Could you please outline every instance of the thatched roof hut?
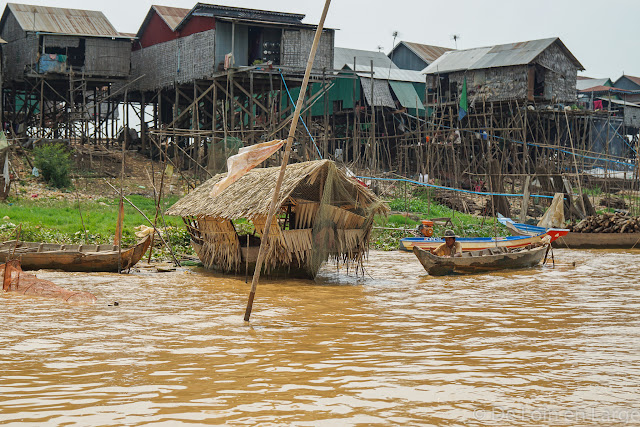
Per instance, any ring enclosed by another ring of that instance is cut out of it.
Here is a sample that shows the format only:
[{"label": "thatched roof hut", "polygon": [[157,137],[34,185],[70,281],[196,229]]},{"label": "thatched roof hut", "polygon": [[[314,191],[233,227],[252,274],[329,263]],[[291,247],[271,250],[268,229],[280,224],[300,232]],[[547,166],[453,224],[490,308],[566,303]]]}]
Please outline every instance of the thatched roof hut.
[{"label": "thatched roof hut", "polygon": [[[387,214],[388,208],[372,192],[338,169],[333,161],[326,160],[292,164],[287,167],[278,203],[279,208],[272,224],[269,241],[269,249],[265,258],[265,272],[288,272],[296,275],[303,272],[308,276],[315,276],[321,264],[331,258],[347,263],[353,262],[360,266],[367,251],[374,214]],[[167,211],[168,215],[182,216],[191,235],[193,245],[200,259],[206,267],[227,272],[244,272],[247,263],[254,266],[280,167],[253,169],[215,197],[210,196],[213,186],[227,175],[220,173],[180,200]],[[234,221],[244,218],[255,226],[255,234],[249,238],[239,237]]]}]

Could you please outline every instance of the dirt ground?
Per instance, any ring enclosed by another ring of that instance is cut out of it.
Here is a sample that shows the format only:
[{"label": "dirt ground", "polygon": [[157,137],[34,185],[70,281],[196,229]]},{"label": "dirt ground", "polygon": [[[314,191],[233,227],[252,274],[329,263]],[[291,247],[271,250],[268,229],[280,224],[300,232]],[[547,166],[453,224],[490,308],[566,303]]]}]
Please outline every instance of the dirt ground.
[{"label": "dirt ground", "polygon": [[[86,147],[74,147],[72,157],[76,166],[72,176],[73,187],[65,190],[56,189],[46,185],[42,177],[35,177],[32,173],[32,159],[26,159],[31,154],[13,151],[11,161],[13,180],[10,196],[52,199],[62,199],[75,200],[78,196],[84,200],[117,197],[117,193],[111,188],[109,183],[118,190],[122,184],[125,196],[132,195],[139,195],[154,198],[154,186],[156,194],[160,189],[160,184],[163,180],[163,196],[185,194],[187,190],[187,182],[171,167],[166,168],[161,162],[152,160],[133,150],[125,152],[124,179],[121,179],[122,161],[122,151],[114,149],[110,150],[102,148]],[[163,169],[165,174],[163,179]]]}]

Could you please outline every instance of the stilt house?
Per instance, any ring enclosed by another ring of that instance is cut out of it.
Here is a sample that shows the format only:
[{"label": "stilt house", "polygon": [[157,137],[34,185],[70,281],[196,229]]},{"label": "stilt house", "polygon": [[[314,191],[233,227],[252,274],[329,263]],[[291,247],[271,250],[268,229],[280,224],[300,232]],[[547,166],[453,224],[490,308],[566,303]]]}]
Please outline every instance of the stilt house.
[{"label": "stilt house", "polygon": [[[310,51],[316,26],[301,22],[305,15],[198,3],[177,22],[184,9],[155,6],[151,8],[137,35],[139,41],[134,47],[132,58],[132,80],[144,75],[135,86],[141,90],[154,90],[202,79],[208,79],[230,68],[239,68],[261,63],[269,63],[279,68],[303,71]],[[325,69],[330,70],[333,64],[334,30],[324,29],[314,64],[315,71]]]},{"label": "stilt house", "polygon": [[577,71],[585,69],[558,37],[545,39],[470,49],[448,51],[422,71],[430,77],[428,84],[440,101],[457,101],[465,79],[470,101],[474,99],[488,101],[519,100],[544,103],[571,103],[576,101],[576,89]]}]

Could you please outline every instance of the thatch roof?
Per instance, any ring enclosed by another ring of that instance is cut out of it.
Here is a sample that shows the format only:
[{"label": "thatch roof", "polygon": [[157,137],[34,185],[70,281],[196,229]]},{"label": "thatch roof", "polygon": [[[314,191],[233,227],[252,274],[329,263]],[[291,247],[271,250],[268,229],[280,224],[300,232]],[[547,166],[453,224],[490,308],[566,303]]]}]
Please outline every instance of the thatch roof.
[{"label": "thatch roof", "polygon": [[[210,196],[213,186],[227,175],[219,174],[210,179],[172,206],[165,214],[186,217],[214,217],[232,220],[242,218],[251,218],[267,215],[280,169],[279,167],[253,169],[214,198]],[[319,160],[288,165],[282,185],[278,207],[283,205],[288,198],[297,196],[309,200],[319,200],[323,181],[327,175],[330,168],[334,168],[340,181],[360,204],[367,206],[379,200],[372,192],[355,181],[336,168],[335,163],[329,160]],[[380,204],[379,210],[381,214],[388,210],[384,205]]]}]

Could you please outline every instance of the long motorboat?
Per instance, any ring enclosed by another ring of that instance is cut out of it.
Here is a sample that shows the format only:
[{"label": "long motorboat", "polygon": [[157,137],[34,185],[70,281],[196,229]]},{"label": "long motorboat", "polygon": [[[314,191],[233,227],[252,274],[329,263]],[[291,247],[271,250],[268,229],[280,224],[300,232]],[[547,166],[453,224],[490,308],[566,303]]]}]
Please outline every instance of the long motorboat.
[{"label": "long motorboat", "polygon": [[[631,249],[636,247],[640,247],[640,233],[585,233],[569,232],[567,229],[567,233],[551,243],[553,247],[561,248],[580,249]],[[499,216],[498,221],[506,227],[510,231],[513,236],[522,237],[530,236],[541,233],[546,231],[547,229],[543,227],[515,222],[510,218]]]},{"label": "long motorboat", "polygon": [[[533,235],[524,236],[490,237],[480,237],[456,238],[456,241],[461,243],[463,252],[470,251],[477,251],[489,248],[501,247],[508,248],[518,248],[542,243],[548,235],[551,242],[567,234],[568,229],[545,229],[540,233]],[[427,250],[434,249],[445,241],[441,238],[425,237],[408,237],[400,240],[400,250],[412,252],[414,247],[416,247]]]},{"label": "long motorboat", "polygon": [[109,244],[97,245],[70,245],[47,243],[15,241],[8,241],[0,244],[0,263],[5,263],[9,259],[19,259],[23,270],[55,269],[67,271],[90,272],[116,272],[131,268],[140,260],[149,247],[151,239],[149,235],[132,247],[120,250],[118,246]]},{"label": "long motorboat", "polygon": [[543,259],[549,245],[541,245],[531,248],[510,248],[502,247],[485,249],[481,251],[477,251],[463,252],[462,256],[458,257],[442,257],[434,255],[429,252],[418,247],[413,248],[414,253],[425,269],[430,275],[439,276],[458,273],[463,274],[486,272],[507,269],[529,268],[538,265]]}]

